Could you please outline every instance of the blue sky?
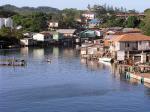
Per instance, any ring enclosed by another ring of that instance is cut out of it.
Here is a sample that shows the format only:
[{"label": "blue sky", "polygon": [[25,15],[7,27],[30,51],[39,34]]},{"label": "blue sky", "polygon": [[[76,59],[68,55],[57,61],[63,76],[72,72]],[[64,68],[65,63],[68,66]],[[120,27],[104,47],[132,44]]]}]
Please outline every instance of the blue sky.
[{"label": "blue sky", "polygon": [[0,0],[0,5],[9,4],[15,5],[20,7],[23,6],[30,6],[34,7],[41,6],[49,6],[61,9],[66,8],[71,8],[86,9],[87,5],[89,4],[93,5],[94,4],[106,4],[104,3],[111,5],[119,7],[123,6],[124,7],[128,9],[135,9],[141,12],[142,11],[146,9],[146,8],[150,8],[150,0]]}]

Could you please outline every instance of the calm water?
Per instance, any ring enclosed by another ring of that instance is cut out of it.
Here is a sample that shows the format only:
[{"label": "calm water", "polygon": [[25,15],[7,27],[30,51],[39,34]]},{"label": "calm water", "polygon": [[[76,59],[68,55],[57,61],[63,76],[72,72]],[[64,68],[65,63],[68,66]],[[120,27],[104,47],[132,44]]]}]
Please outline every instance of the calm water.
[{"label": "calm water", "polygon": [[[93,63],[92,61],[88,62],[85,60],[81,60],[76,50],[65,48],[60,48],[55,47],[51,48],[29,48],[31,49],[26,48],[11,50],[1,50],[0,53],[1,58],[14,57],[22,58],[27,60],[27,67],[0,67],[0,112],[150,112],[150,89],[147,87],[133,80],[128,81],[124,79],[124,77],[117,74],[113,74],[117,69],[112,69],[109,65]],[[44,60],[48,57],[52,59],[52,63],[46,63]]]}]

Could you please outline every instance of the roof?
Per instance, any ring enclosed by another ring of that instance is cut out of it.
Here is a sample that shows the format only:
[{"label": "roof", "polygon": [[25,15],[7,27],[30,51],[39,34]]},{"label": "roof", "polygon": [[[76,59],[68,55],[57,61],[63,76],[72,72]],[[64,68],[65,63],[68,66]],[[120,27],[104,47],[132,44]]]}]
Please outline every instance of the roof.
[{"label": "roof", "polygon": [[107,30],[110,31],[110,30],[113,31],[120,31],[124,28],[122,27],[111,27]]},{"label": "roof", "polygon": [[113,39],[112,37],[111,41],[116,42],[128,42],[141,41],[150,41],[150,36],[142,35],[144,34],[140,34],[136,33],[138,34],[134,33],[136,34],[132,34],[128,33],[130,34],[116,35]]},{"label": "roof", "polygon": [[39,33],[42,34],[46,36],[49,36],[53,34],[49,31],[43,31]]},{"label": "roof", "polygon": [[96,24],[100,23],[100,20],[96,19],[92,19],[89,23],[92,24]]},{"label": "roof", "polygon": [[124,28],[122,31],[125,33],[131,33],[129,32],[133,33],[131,32],[135,33],[133,32],[137,33],[142,31],[141,30],[137,28]]},{"label": "roof", "polygon": [[95,14],[95,13],[90,11],[87,11],[83,12],[83,14]]},{"label": "roof", "polygon": [[57,32],[65,34],[65,33],[68,34],[72,34],[77,30],[75,29],[58,29]]}]

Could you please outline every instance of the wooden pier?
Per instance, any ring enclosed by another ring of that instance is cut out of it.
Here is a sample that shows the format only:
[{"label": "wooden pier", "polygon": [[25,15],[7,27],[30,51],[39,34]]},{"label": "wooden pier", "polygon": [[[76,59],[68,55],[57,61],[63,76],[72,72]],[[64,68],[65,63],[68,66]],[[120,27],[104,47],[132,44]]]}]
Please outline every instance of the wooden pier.
[{"label": "wooden pier", "polygon": [[0,60],[0,66],[26,66],[27,64],[25,60],[21,59],[2,59],[4,60]]}]

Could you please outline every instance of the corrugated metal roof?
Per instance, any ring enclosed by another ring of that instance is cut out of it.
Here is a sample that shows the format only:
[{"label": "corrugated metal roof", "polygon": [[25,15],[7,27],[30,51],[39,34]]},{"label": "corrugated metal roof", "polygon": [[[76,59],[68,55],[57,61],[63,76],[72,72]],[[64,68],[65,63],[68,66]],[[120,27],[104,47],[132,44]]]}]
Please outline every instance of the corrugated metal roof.
[{"label": "corrugated metal roof", "polygon": [[72,34],[77,30],[75,29],[58,29],[57,32],[65,34]]}]

